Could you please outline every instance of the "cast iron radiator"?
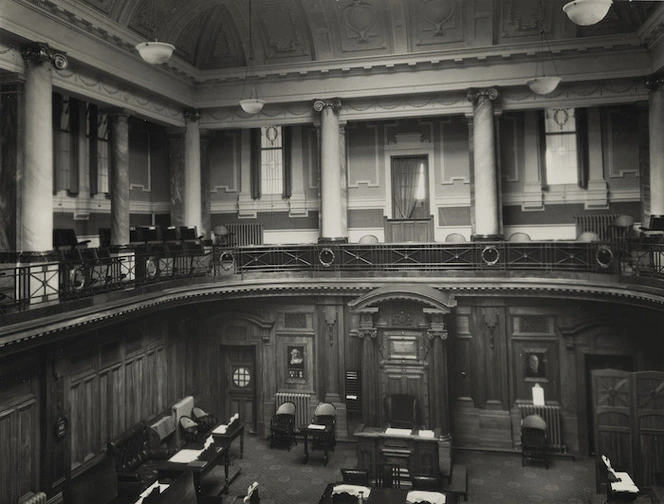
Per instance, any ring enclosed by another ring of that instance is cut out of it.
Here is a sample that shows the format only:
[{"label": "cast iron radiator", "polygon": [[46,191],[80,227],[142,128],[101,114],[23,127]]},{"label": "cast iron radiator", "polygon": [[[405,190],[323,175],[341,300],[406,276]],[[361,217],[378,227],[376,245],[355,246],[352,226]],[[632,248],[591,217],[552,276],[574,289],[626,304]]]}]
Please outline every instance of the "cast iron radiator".
[{"label": "cast iron radiator", "polygon": [[263,244],[263,225],[259,223],[233,223],[231,224],[225,224],[231,235],[230,243],[234,246],[261,245]]},{"label": "cast iron radiator", "polygon": [[275,404],[277,408],[285,401],[291,401],[296,405],[295,424],[295,428],[299,429],[303,426],[307,426],[311,420],[309,412],[310,400],[310,394],[287,392],[279,392],[275,394]]},{"label": "cast iron radiator", "polygon": [[519,407],[522,419],[531,414],[536,414],[540,416],[546,421],[547,427],[547,435],[550,448],[554,451],[563,452],[567,449],[562,440],[562,433],[560,415],[560,406],[554,405],[546,405],[520,404]]},{"label": "cast iron radiator", "polygon": [[618,216],[618,214],[584,214],[575,216],[577,237],[584,232],[592,232],[597,234],[601,240],[608,240],[610,237],[610,232],[612,224]]}]

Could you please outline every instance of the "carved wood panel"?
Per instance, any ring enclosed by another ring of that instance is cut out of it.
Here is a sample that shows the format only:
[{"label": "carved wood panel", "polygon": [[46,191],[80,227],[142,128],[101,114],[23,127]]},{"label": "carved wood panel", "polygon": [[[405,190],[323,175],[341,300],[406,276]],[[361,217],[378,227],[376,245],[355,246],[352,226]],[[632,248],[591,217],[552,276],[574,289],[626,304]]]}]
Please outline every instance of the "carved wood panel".
[{"label": "carved wood panel", "polygon": [[633,374],[634,399],[635,403],[635,425],[638,433],[637,446],[639,456],[636,461],[637,484],[641,486],[650,486],[656,483],[656,475],[664,473],[664,372],[639,372]]},{"label": "carved wood panel", "polygon": [[478,393],[478,403],[481,407],[493,409],[507,409],[508,388],[507,381],[508,373],[506,367],[507,363],[505,329],[505,310],[501,307],[480,307],[473,308],[473,336],[478,357],[477,389]]}]

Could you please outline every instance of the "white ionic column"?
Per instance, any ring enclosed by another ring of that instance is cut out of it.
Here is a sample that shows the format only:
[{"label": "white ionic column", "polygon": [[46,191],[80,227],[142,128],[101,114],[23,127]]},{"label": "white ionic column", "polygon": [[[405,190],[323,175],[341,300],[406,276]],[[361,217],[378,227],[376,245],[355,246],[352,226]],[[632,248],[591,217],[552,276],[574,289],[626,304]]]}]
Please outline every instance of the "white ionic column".
[{"label": "white ionic column", "polygon": [[21,52],[25,63],[24,108],[24,133],[22,137],[23,164],[20,176],[20,191],[21,195],[20,208],[20,252],[39,252],[51,250],[53,246],[52,238],[53,232],[53,141],[52,118],[52,65],[59,69],[65,69],[68,64],[66,57],[62,54],[54,52],[46,43],[32,43],[22,47]]},{"label": "white ionic column", "polygon": [[321,150],[320,157],[321,161],[320,198],[321,217],[320,242],[346,242],[348,236],[345,216],[343,214],[343,198],[339,119],[338,112],[341,107],[341,102],[337,99],[325,100],[319,99],[314,101],[314,110],[321,113]]},{"label": "white ionic column", "polygon": [[129,183],[129,136],[128,123],[129,113],[123,109],[114,109],[107,112],[111,123],[111,166],[110,173],[111,211],[111,245],[125,245],[130,243],[130,206]]},{"label": "white ionic column", "polygon": [[646,79],[646,87],[650,90],[649,95],[649,148],[650,170],[650,215],[660,216],[664,214],[664,141],[661,141],[664,137],[664,80],[652,77]]},{"label": "white ionic column", "polygon": [[202,231],[201,175],[200,129],[199,128],[199,122],[200,114],[197,110],[193,109],[185,112],[184,116],[186,122],[184,144],[184,172],[183,205],[183,215],[184,225],[188,227],[196,227],[197,231]]},{"label": "white ionic column", "polygon": [[472,236],[473,240],[485,240],[502,239],[500,218],[496,155],[494,109],[493,102],[498,98],[498,92],[496,88],[477,89],[473,88],[468,90],[467,97],[473,104],[473,173],[474,215],[475,225]]}]

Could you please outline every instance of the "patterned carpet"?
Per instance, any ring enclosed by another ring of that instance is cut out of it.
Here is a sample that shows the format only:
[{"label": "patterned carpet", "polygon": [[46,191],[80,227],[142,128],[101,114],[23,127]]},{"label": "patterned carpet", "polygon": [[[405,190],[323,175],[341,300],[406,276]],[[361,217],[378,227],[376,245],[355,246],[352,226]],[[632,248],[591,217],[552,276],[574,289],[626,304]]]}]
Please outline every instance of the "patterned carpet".
[{"label": "patterned carpet", "polygon": [[[594,460],[586,458],[574,461],[568,458],[553,458],[548,470],[543,466],[532,464],[522,467],[520,454],[489,453],[474,451],[457,451],[454,462],[466,464],[468,470],[469,486],[469,504],[599,504],[604,502],[606,496],[595,493]],[[259,481],[261,504],[316,504],[328,483],[340,480],[340,467],[356,467],[357,461],[354,443],[339,443],[327,466],[323,466],[322,453],[313,452],[307,465],[303,465],[303,447],[301,441],[289,451],[282,449],[270,449],[267,442],[254,436],[246,436],[244,459],[234,458],[232,474],[240,466],[241,473],[231,486],[230,497],[224,497],[224,504],[233,502],[233,496],[243,494],[253,481]],[[239,447],[233,445],[233,455],[239,455]]]}]

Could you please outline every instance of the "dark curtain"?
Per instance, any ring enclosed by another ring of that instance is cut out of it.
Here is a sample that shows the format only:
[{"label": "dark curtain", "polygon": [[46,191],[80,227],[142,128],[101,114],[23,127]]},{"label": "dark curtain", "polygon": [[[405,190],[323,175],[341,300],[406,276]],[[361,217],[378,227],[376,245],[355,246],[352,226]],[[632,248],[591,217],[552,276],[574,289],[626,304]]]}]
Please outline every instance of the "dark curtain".
[{"label": "dark curtain", "polygon": [[251,195],[252,199],[259,199],[261,196],[261,128],[252,128],[250,135],[251,142],[250,151],[251,175]]},{"label": "dark curtain", "polygon": [[291,155],[291,127],[282,127],[282,145],[283,187],[283,198],[290,198],[292,193],[292,178]]},{"label": "dark curtain", "polygon": [[417,203],[416,194],[422,160],[419,158],[397,158],[392,160],[392,182],[393,208],[394,218],[399,219],[408,219],[412,218]]},{"label": "dark curtain", "polygon": [[67,182],[67,191],[69,195],[77,195],[79,192],[79,144],[81,130],[80,111],[83,104],[79,101],[75,99],[70,99],[70,108],[69,112],[70,126],[70,132],[69,136],[71,157],[70,156],[69,176]]}]

